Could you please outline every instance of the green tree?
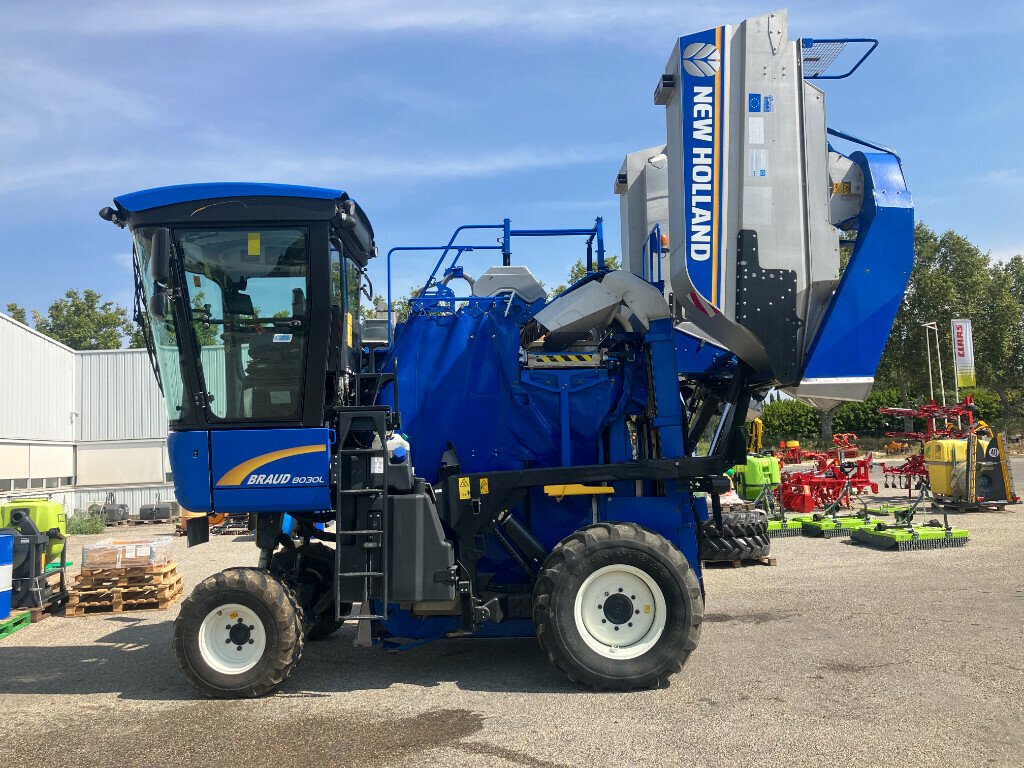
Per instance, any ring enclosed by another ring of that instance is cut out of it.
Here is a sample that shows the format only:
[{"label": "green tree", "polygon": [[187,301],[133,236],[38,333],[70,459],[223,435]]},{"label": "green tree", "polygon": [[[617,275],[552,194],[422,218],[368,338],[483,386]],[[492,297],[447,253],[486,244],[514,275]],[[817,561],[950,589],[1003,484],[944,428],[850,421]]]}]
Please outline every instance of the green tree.
[{"label": "green tree", "polygon": [[[557,296],[569,286],[585,277],[587,273],[586,266],[582,258],[576,261],[570,269],[567,278],[567,283],[556,286],[552,291],[551,296]],[[617,256],[609,256],[605,258],[605,268],[612,270],[620,269],[619,260]]]},{"label": "green tree", "polygon": [[26,310],[16,303],[12,302],[6,305],[6,313],[15,320],[27,326],[28,325],[27,314]]},{"label": "green tree", "polygon": [[133,349],[140,349],[146,347],[145,338],[142,326],[137,323],[132,323],[130,333],[129,331],[127,342],[127,347]]},{"label": "green tree", "polygon": [[33,310],[33,317],[36,330],[76,350],[120,349],[124,337],[131,335],[133,328],[126,309],[111,301],[102,301],[102,297],[98,292],[88,289],[80,292],[69,288],[62,298],[53,302],[45,315]]},{"label": "green tree", "polygon": [[817,437],[821,430],[821,415],[817,409],[801,401],[793,399],[781,399],[764,405],[762,416],[766,444],[788,439]]},{"label": "green tree", "polygon": [[[915,262],[908,287],[875,379],[881,386],[898,388],[904,406],[928,396],[929,389],[924,322],[936,322],[939,332],[941,358],[949,400],[953,390],[951,363],[951,318],[971,318],[974,330],[977,377],[979,385],[990,387],[1000,399],[1003,411],[1009,413],[1012,399],[1011,390],[1019,389],[1024,373],[1024,307],[1021,290],[1024,286],[1024,258],[1016,257],[1005,264],[994,263],[992,259],[964,237],[953,231],[937,234],[923,223],[918,223],[915,230]],[[939,379],[936,369],[933,374],[937,391]],[[933,347],[933,369],[936,360]]]}]

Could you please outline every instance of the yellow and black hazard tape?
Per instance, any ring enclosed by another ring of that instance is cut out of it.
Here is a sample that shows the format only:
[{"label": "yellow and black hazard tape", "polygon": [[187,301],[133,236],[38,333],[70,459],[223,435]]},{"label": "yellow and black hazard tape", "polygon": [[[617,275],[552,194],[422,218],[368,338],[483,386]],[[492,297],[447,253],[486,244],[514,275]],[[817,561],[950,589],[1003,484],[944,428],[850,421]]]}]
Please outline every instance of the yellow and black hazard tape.
[{"label": "yellow and black hazard tape", "polygon": [[560,355],[530,355],[530,360],[534,362],[549,363],[582,363],[593,362],[599,357],[595,354],[562,354]]}]

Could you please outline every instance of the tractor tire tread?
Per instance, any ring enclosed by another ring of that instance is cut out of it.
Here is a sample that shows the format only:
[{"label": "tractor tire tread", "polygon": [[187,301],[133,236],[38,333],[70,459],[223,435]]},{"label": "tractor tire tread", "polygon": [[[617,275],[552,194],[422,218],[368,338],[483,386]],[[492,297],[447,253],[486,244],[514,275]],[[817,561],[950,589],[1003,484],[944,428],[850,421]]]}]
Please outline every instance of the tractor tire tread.
[{"label": "tractor tire tread", "polygon": [[[678,672],[699,643],[703,613],[703,597],[699,581],[683,554],[663,537],[635,523],[617,522],[591,525],[572,534],[556,545],[543,564],[534,589],[533,615],[538,641],[552,665],[574,683],[588,686],[596,690],[630,690],[659,687],[669,676]],[[654,551],[677,572],[690,606],[689,624],[675,654],[657,669],[636,677],[616,679],[594,673],[575,660],[557,640],[553,624],[554,620],[553,596],[558,584],[577,568],[589,548],[618,543],[625,545],[637,545]]]},{"label": "tractor tire tread", "polygon": [[[233,567],[212,575],[201,582],[182,603],[180,612],[174,623],[172,644],[178,667],[190,684],[210,698],[255,698],[266,694],[284,682],[300,661],[304,650],[303,611],[294,591],[284,581],[262,569],[250,567]],[[235,589],[261,597],[270,611],[280,633],[282,646],[277,658],[273,660],[265,674],[257,681],[239,689],[223,689],[212,685],[198,675],[183,650],[185,643],[184,635],[189,610],[205,598],[213,597],[226,589]]]},{"label": "tractor tire tread", "polygon": [[752,536],[723,538],[709,537],[702,538],[700,545],[700,559],[704,562],[721,562],[749,560],[755,560],[769,555],[771,543],[770,537],[766,533]]}]

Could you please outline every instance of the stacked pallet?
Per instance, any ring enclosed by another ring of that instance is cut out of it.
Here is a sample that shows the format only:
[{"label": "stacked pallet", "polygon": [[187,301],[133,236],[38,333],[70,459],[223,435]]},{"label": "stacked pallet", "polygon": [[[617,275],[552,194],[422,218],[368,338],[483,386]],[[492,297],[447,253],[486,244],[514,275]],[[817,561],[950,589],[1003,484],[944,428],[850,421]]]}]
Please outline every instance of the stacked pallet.
[{"label": "stacked pallet", "polygon": [[28,626],[32,623],[32,615],[30,611],[26,610],[16,610],[11,612],[9,618],[0,621],[0,641],[19,630]]},{"label": "stacked pallet", "polygon": [[175,561],[159,565],[83,569],[78,581],[71,589],[66,611],[67,616],[81,616],[96,613],[119,613],[138,610],[164,610],[179,600],[183,593],[183,577],[178,571]]}]

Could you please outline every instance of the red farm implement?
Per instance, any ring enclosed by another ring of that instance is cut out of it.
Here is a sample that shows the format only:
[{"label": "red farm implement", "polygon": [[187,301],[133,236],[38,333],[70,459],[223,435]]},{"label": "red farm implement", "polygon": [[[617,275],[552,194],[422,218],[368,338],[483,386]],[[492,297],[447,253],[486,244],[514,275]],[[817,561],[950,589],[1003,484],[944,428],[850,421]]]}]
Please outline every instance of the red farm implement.
[{"label": "red farm implement", "polygon": [[780,500],[786,509],[802,513],[809,513],[815,509],[837,504],[845,508],[850,508],[850,494],[878,493],[878,484],[870,479],[872,454],[868,453],[862,458],[849,461],[859,453],[855,443],[857,436],[851,433],[834,435],[835,451],[817,455],[815,469],[808,471],[783,473],[780,489]]},{"label": "red farm implement", "polygon": [[897,416],[910,422],[925,421],[925,431],[886,431],[886,436],[896,440],[920,444],[920,451],[908,457],[898,465],[883,465],[884,487],[912,490],[929,477],[924,456],[924,444],[930,440],[949,438],[966,438],[975,429],[974,416],[976,409],[970,396],[966,396],[962,402],[950,405],[939,405],[934,402],[910,408],[879,408],[881,414]]}]

